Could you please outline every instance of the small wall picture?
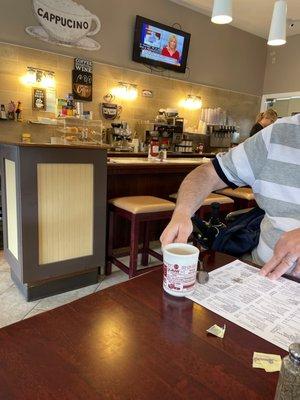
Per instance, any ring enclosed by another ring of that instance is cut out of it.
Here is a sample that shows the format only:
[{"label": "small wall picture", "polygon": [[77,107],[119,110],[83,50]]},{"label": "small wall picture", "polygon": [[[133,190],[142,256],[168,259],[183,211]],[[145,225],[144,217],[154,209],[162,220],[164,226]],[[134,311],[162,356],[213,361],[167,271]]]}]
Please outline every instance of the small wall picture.
[{"label": "small wall picture", "polygon": [[74,100],[88,101],[92,101],[92,74],[88,72],[84,72],[76,70],[73,70],[72,79],[72,84]]},{"label": "small wall picture", "polygon": [[38,88],[33,88],[32,96],[33,102],[33,109],[35,110],[39,110],[46,111],[46,89]]},{"label": "small wall picture", "polygon": [[102,115],[105,119],[112,120],[119,118],[120,115],[122,110],[122,107],[112,103],[101,103],[100,106],[101,111]]}]

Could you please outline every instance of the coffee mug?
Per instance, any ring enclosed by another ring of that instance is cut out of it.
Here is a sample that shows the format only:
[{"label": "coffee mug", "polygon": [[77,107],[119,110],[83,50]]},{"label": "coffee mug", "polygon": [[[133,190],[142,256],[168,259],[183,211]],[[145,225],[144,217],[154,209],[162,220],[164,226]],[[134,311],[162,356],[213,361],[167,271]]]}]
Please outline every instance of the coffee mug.
[{"label": "coffee mug", "polygon": [[[82,6],[71,0],[52,0],[48,1],[44,0],[33,0],[34,11],[41,25],[50,36],[60,42],[71,44],[75,43],[86,36],[91,36],[97,34],[101,28],[101,24],[99,18],[91,13]],[[96,25],[95,29],[91,30],[93,21]]]},{"label": "coffee mug", "polygon": [[164,269],[163,284],[163,288],[168,294],[179,297],[183,297],[192,294],[195,288],[197,270],[199,255],[199,249],[196,247],[188,244],[180,243],[171,243],[162,248]]}]

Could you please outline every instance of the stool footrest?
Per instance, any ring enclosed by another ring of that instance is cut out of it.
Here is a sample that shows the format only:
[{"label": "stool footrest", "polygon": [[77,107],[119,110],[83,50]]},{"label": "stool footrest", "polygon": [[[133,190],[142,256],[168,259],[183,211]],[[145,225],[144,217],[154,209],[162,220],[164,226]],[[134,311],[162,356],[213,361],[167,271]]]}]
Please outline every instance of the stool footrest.
[{"label": "stool footrest", "polygon": [[[158,260],[162,262],[163,258],[161,254],[149,248],[149,226],[151,222],[165,221],[171,219],[175,205],[173,202],[151,196],[130,196],[111,200],[109,207],[109,224],[107,246],[106,268],[105,271],[106,275],[111,274],[111,267],[113,263],[120,269],[129,275],[130,278],[143,273],[154,267],[148,267],[149,255],[153,256]],[[120,255],[114,254],[113,248],[114,236],[114,227],[115,217],[123,218],[130,221],[130,237],[129,266],[125,265],[120,259]],[[147,268],[137,269],[138,257],[139,252],[142,254],[141,261],[142,266]],[[143,238],[141,249],[139,245],[139,239]]]},{"label": "stool footrest", "polygon": [[113,257],[115,256],[111,257],[111,263],[115,265],[124,272],[129,275],[129,268],[115,257]]},{"label": "stool footrest", "polygon": [[149,249],[147,250],[148,254],[149,254],[161,261],[163,261],[163,256],[159,253],[151,249]]},{"label": "stool footrest", "polygon": [[[116,266],[124,272],[129,275],[130,279],[131,278],[129,269],[125,264],[120,261],[115,257],[112,257],[111,260],[112,264],[116,265]],[[154,269],[155,268],[161,267],[161,265],[158,265],[154,267],[153,266],[137,270],[134,276],[137,276],[144,273]],[[157,252],[156,254],[158,254]]]}]

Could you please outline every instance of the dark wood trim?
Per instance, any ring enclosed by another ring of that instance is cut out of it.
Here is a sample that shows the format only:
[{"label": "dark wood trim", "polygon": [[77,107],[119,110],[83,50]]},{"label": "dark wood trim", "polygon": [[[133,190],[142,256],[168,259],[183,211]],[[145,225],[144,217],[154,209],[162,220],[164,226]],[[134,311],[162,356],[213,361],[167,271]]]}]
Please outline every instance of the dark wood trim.
[{"label": "dark wood trim", "polygon": [[20,142],[16,142],[1,140],[0,145],[4,145],[15,146],[21,148],[21,147],[30,148],[46,148],[50,149],[53,148],[70,149],[85,150],[83,149],[100,150],[104,150],[106,151],[109,147],[109,145],[103,144],[104,145],[84,144],[77,143],[75,144],[62,144],[40,143],[32,143]]},{"label": "dark wood trim", "polygon": [[47,280],[34,285],[24,284],[18,279],[14,273],[13,269],[11,269],[11,275],[12,279],[27,301],[33,301],[41,299],[50,296],[62,293],[68,291],[78,289],[90,285],[98,283],[98,268],[87,271],[81,273],[69,276],[60,277],[57,279],[51,280]]},{"label": "dark wood trim", "polygon": [[202,164],[196,162],[192,164],[191,163],[185,164],[178,163],[174,162],[174,163],[155,163],[143,164],[139,163],[121,164],[108,163],[108,176],[115,175],[127,175],[154,174],[187,174]]},{"label": "dark wood trim", "polygon": [[[0,153],[1,159],[0,163],[1,173],[2,184],[1,182],[2,200],[3,226],[3,243],[4,255],[9,264],[14,268],[15,273],[22,282],[23,279],[23,271],[21,267],[23,263],[22,238],[22,233],[20,228],[22,219],[21,216],[21,205],[19,200],[20,186],[20,174],[19,151],[19,147],[9,146],[0,146]],[[7,217],[7,209],[6,186],[6,177],[5,160],[9,160],[15,163],[16,183],[17,205],[17,214],[18,236],[18,260],[15,257],[8,248],[8,240]]]},{"label": "dark wood trim", "polygon": [[147,266],[149,262],[149,221],[145,221],[143,224],[143,243],[142,252],[141,250],[142,256],[141,263],[143,266]]},{"label": "dark wood trim", "polygon": [[[105,253],[99,243],[100,237],[105,243],[106,229],[106,209],[105,205],[106,193],[106,186],[105,153],[98,150],[84,152],[75,148],[68,152],[64,149],[55,149],[53,152],[48,149],[32,147],[30,148],[20,148],[20,167],[22,171],[21,187],[22,227],[23,246],[26,250],[23,261],[26,266],[24,270],[23,283],[29,283],[39,281],[49,277],[78,271],[78,269],[94,267],[104,267],[105,263]],[[94,164],[94,220],[99,222],[94,224],[94,229],[93,236],[94,240],[93,249],[93,255],[84,257],[57,262],[40,266],[38,260],[38,203],[37,170],[36,166],[40,163],[63,163]],[[27,207],[30,203],[31,207]]]},{"label": "dark wood trim", "polygon": [[[3,206],[4,240],[4,254],[13,270],[14,280],[19,279],[19,287],[35,287],[34,292],[42,293],[49,295],[52,285],[48,282],[44,284],[45,280],[53,279],[53,287],[59,287],[59,279],[63,279],[66,284],[64,291],[68,289],[68,281],[70,289],[74,287],[71,277],[80,273],[84,276],[86,272],[93,269],[86,281],[83,277],[80,282],[91,281],[93,275],[93,283],[97,282],[95,274],[99,267],[105,267],[106,216],[107,180],[107,164],[106,151],[95,148],[84,149],[65,146],[64,148],[28,146],[16,146],[10,145],[2,145],[0,150],[1,160]],[[39,244],[38,239],[38,202],[37,167],[39,163],[48,163],[93,164],[94,194],[93,205],[94,209],[93,222],[93,252],[92,256],[80,257],[39,266],[38,255]],[[16,163],[17,208],[19,247],[19,257],[17,261],[7,248],[7,213],[6,200],[5,159],[9,159]],[[36,288],[39,284],[42,288],[41,292]]]}]

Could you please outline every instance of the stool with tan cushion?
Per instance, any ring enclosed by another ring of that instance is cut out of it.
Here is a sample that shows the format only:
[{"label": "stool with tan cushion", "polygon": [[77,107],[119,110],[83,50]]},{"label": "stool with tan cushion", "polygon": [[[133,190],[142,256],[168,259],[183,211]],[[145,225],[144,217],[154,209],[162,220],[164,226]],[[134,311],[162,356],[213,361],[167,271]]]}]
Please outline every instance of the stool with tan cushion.
[{"label": "stool with tan cushion", "polygon": [[[151,268],[145,268],[137,271],[137,263],[138,253],[142,252],[142,265],[147,267],[149,254],[162,261],[162,255],[149,248],[149,223],[152,221],[170,220],[175,206],[173,202],[152,196],[130,196],[126,197],[115,198],[109,201],[108,241],[107,248],[107,252],[106,275],[111,275],[112,263],[129,275],[130,278],[145,272]],[[131,224],[130,243],[130,257],[129,268],[116,257],[113,254],[114,228],[114,220],[116,216],[129,220]],[[139,236],[141,225],[143,225],[143,247],[139,252]]]},{"label": "stool with tan cushion", "polygon": [[[231,212],[234,210],[234,200],[233,200],[229,197],[222,195],[214,193],[210,193],[212,194],[208,195],[197,212],[196,214],[202,219],[205,219],[207,215],[211,212],[211,204],[217,201],[220,205],[220,212],[223,214]],[[172,194],[168,197],[175,199],[177,199],[177,194],[175,193],[176,194]]]},{"label": "stool with tan cushion", "polygon": [[224,189],[216,191],[216,193],[230,197],[234,199],[235,205],[236,210],[253,207],[257,204],[256,203],[252,189],[248,187],[242,187],[234,189],[228,187]]}]

